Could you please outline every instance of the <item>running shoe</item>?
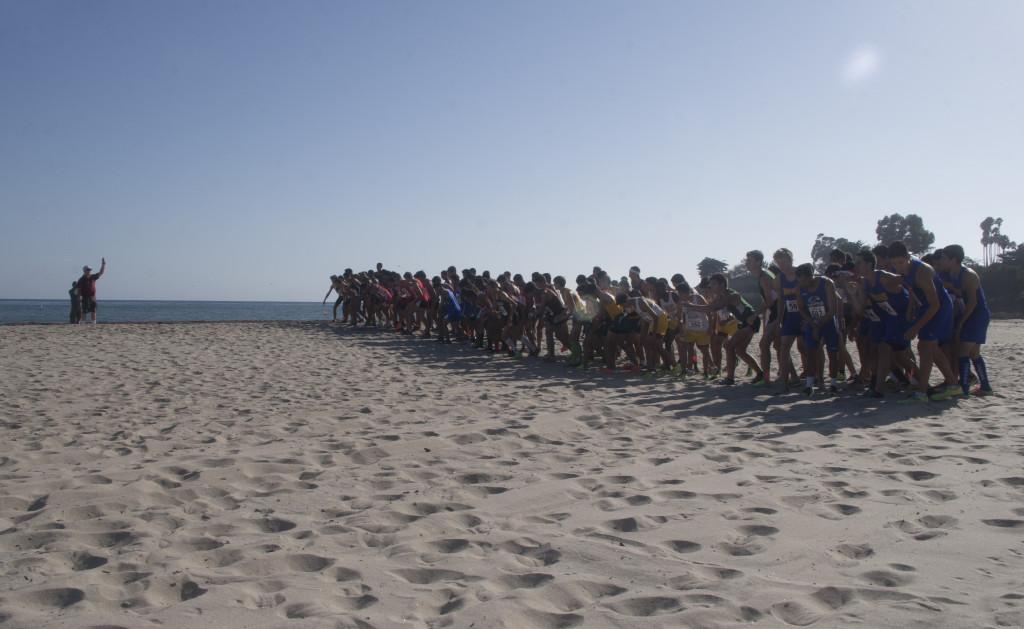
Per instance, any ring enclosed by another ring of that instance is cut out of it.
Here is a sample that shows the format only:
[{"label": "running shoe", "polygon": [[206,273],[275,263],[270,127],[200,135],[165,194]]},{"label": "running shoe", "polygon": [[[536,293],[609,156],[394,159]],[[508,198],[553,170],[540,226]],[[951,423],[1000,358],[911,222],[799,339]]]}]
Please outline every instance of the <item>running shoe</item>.
[{"label": "running shoe", "polygon": [[962,389],[959,385],[948,385],[930,397],[935,401],[944,401],[964,395]]},{"label": "running shoe", "polygon": [[918,391],[915,391],[905,398],[899,401],[900,404],[926,404],[930,399],[924,394]]}]

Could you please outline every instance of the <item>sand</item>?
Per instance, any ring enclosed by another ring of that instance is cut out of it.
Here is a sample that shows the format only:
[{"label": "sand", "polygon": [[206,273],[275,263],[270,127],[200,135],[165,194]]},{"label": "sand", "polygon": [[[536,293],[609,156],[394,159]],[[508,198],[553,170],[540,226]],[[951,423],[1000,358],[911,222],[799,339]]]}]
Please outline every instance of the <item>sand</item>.
[{"label": "sand", "polygon": [[1024,322],[994,323],[986,353],[999,395],[916,407],[852,398],[821,400],[626,376],[611,377],[385,334],[320,324],[261,323],[0,327],[0,627],[251,627],[791,627],[979,627],[1024,625],[1024,382],[1020,373]]}]

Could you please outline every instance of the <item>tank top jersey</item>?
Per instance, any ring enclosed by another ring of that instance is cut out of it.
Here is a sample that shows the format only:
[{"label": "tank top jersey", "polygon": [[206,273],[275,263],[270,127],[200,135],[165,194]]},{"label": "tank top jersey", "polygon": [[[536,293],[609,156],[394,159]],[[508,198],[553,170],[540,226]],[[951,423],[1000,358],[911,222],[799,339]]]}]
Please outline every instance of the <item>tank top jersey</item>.
[{"label": "tank top jersey", "polygon": [[734,316],[740,323],[750,325],[755,313],[753,308],[749,302],[740,294],[736,290],[729,289],[729,294],[739,297],[740,302],[739,306],[731,304],[726,307],[730,314]]},{"label": "tank top jersey", "polygon": [[909,294],[904,286],[895,293],[889,292],[881,281],[882,271],[877,269],[874,273],[874,285],[868,286],[864,283],[865,291],[871,302],[871,307],[864,310],[865,317],[872,321],[879,322],[891,317],[900,317],[905,315],[907,306],[909,302]]},{"label": "tank top jersey", "polygon": [[[954,277],[950,274],[946,273],[939,273],[942,280],[952,286],[956,294],[963,296],[963,289],[962,284],[964,275],[966,270],[962,264],[956,277]],[[972,315],[983,313],[987,316],[991,316],[983,288],[979,285],[976,291],[976,305]]]},{"label": "tank top jersey", "polygon": [[780,272],[779,276],[782,293],[782,297],[784,301],[784,311],[786,317],[799,316],[798,297],[800,293],[797,280],[796,279],[790,280],[787,278],[785,273]]},{"label": "tank top jersey", "polygon": [[[684,317],[684,329],[688,331],[703,332],[708,332],[710,328],[709,318],[707,313],[686,309]],[[690,304],[699,305],[696,300],[697,296],[692,296]]]},{"label": "tank top jersey", "polygon": [[[924,291],[916,283],[917,274],[924,264],[920,259],[912,258],[908,274],[903,279],[904,284],[915,296],[922,309],[927,307],[927,301]],[[940,306],[940,312],[948,309],[952,311],[952,301],[938,273],[933,273],[933,282]]]},{"label": "tank top jersey", "polygon": [[816,322],[822,321],[826,318],[828,307],[828,295],[825,281],[820,278],[817,281],[817,286],[812,290],[800,289],[799,293],[812,319]]}]

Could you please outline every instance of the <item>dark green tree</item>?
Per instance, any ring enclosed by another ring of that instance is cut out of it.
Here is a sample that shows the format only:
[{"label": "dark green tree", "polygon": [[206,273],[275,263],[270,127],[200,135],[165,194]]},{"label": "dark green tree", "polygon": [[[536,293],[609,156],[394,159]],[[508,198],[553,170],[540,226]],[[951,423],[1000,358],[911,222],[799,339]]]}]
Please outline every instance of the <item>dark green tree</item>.
[{"label": "dark green tree", "polygon": [[706,257],[697,264],[699,274],[702,279],[709,277],[716,273],[726,273],[729,267],[724,261]]},{"label": "dark green tree", "polygon": [[831,252],[836,249],[855,256],[857,252],[865,247],[865,242],[857,240],[853,241],[842,237],[836,238],[819,233],[813,246],[811,252],[812,261],[819,272],[823,271],[828,264]]},{"label": "dark green tree", "polygon": [[884,217],[877,222],[876,233],[878,242],[888,244],[898,240],[903,241],[912,254],[919,255],[928,252],[933,246],[935,239],[934,233],[926,229],[920,216],[912,213],[906,216],[896,213]]}]

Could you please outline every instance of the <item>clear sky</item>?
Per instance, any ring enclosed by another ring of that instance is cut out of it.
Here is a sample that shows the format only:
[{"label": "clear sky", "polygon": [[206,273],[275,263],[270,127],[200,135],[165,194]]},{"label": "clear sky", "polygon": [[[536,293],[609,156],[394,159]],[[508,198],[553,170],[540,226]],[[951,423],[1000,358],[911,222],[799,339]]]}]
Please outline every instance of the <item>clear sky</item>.
[{"label": "clear sky", "polygon": [[447,266],[576,274],[598,264],[618,275],[635,263],[647,274],[695,273],[695,264],[706,255],[736,263],[746,249],[788,246],[805,259],[817,233],[871,241],[876,220],[887,212],[919,213],[942,244],[959,240],[978,257],[979,222],[987,215],[1003,216],[1009,236],[1024,239],[1024,1],[861,1],[521,1],[100,1],[0,0],[0,298],[61,298],[84,264],[111,263],[99,289],[101,298],[320,300],[332,272],[384,263],[390,269],[435,271]]}]

